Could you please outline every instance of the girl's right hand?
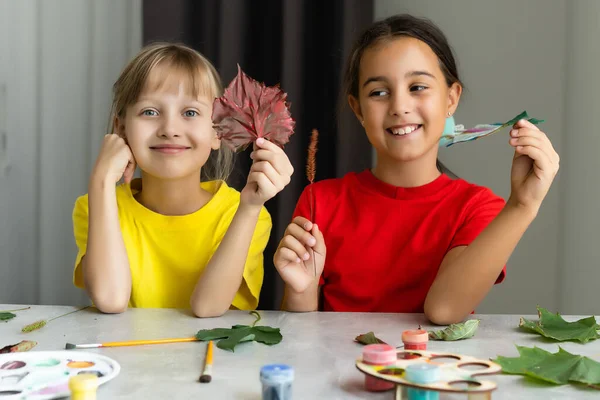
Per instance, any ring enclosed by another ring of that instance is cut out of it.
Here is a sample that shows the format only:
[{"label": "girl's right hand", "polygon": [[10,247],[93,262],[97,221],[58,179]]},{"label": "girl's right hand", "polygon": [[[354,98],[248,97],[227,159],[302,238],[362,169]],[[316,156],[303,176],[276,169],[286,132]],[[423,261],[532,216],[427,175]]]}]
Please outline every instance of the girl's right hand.
[{"label": "girl's right hand", "polygon": [[104,138],[103,143],[92,174],[93,179],[98,179],[105,180],[111,183],[117,183],[123,176],[125,183],[130,183],[134,174],[136,166],[134,158],[130,148],[122,137],[116,134],[107,134]]},{"label": "girl's right hand", "polygon": [[[326,248],[323,235],[317,225],[302,217],[297,217],[288,226],[274,256],[274,264],[284,282],[290,286],[296,292],[301,293],[305,291],[313,284],[318,284],[319,279],[323,271],[326,254]],[[314,254],[314,261],[311,255]],[[316,267],[316,277],[314,270]]]}]

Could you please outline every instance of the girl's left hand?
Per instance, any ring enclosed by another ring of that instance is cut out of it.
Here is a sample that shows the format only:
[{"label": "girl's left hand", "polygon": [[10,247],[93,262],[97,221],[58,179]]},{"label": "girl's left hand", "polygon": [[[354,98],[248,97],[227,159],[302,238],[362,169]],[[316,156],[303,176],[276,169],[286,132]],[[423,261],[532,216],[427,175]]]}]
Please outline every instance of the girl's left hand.
[{"label": "girl's left hand", "polygon": [[260,138],[255,141],[254,150],[251,154],[253,162],[247,181],[247,183],[241,193],[241,202],[248,205],[261,206],[268,200],[272,198],[286,186],[290,183],[292,174],[294,170],[288,157],[281,148],[265,139]]},{"label": "girl's left hand", "polygon": [[548,138],[538,127],[526,120],[519,120],[510,132],[511,138],[508,143],[515,148],[515,153],[512,166],[511,177],[511,195],[509,201],[518,206],[524,206],[536,214],[551,185],[559,169],[559,157]]}]

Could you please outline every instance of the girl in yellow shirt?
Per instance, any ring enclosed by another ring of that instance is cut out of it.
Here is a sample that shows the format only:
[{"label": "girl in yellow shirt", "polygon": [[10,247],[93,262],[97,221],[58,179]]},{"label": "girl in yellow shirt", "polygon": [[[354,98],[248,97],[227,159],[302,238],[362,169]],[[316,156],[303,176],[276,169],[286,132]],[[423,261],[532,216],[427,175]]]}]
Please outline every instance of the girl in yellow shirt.
[{"label": "girl in yellow shirt", "polygon": [[[171,44],[156,44],[144,48],[125,68],[113,88],[114,96],[111,115],[112,134],[106,135],[91,175],[87,194],[78,198],[73,211],[74,234],[78,250],[74,272],[74,285],[85,289],[98,309],[106,313],[119,313],[130,307],[190,308],[199,317],[219,316],[230,308],[256,309],[263,280],[263,251],[270,235],[271,219],[263,204],[289,184],[293,169],[286,154],[273,143],[259,139],[252,154],[253,162],[246,185],[240,193],[224,183],[233,165],[233,154],[216,136],[211,120],[213,99],[222,95],[221,81],[213,65],[198,52],[184,46]],[[132,179],[137,166],[141,171],[141,179]],[[123,177],[124,183],[117,185]]]}]

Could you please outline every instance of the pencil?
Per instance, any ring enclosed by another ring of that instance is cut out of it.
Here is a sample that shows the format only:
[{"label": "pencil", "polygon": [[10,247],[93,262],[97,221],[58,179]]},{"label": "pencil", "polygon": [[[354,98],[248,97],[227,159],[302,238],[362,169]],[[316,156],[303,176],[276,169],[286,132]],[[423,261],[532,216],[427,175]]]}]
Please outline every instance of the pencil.
[{"label": "pencil", "polygon": [[145,340],[136,340],[130,341],[112,342],[89,344],[75,344],[67,343],[65,347],[67,349],[80,349],[93,348],[110,347],[133,346],[139,345],[160,344],[174,343],[187,342],[198,341],[194,336],[189,338],[177,338],[167,339]]},{"label": "pencil", "polygon": [[207,383],[211,382],[212,376],[213,353],[213,342],[212,340],[207,344],[207,349],[204,367],[203,371],[199,379],[200,383]]}]

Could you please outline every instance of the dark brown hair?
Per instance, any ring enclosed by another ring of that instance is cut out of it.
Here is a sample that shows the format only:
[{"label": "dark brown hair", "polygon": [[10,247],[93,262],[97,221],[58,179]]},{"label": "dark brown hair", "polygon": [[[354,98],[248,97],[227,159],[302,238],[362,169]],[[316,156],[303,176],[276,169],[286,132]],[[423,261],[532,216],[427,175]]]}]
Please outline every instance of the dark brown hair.
[{"label": "dark brown hair", "polygon": [[[405,14],[390,17],[376,22],[362,32],[352,47],[344,73],[342,101],[346,102],[349,94],[358,99],[359,85],[359,72],[361,59],[366,50],[380,43],[402,37],[409,37],[417,39],[428,45],[436,55],[448,87],[456,83],[463,86],[460,80],[453,52],[444,33],[434,24],[430,20]],[[454,175],[437,160],[438,170]]]}]

